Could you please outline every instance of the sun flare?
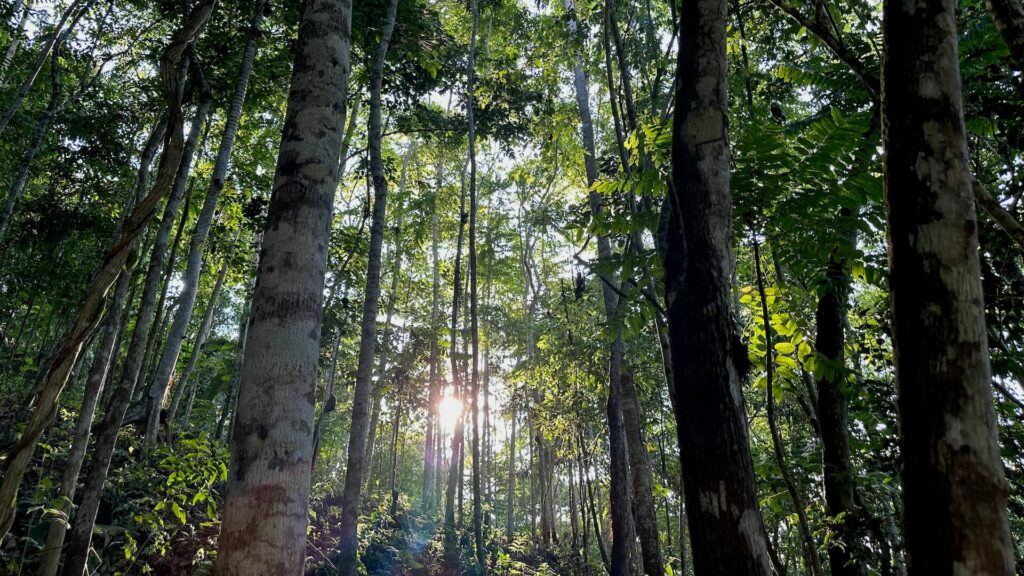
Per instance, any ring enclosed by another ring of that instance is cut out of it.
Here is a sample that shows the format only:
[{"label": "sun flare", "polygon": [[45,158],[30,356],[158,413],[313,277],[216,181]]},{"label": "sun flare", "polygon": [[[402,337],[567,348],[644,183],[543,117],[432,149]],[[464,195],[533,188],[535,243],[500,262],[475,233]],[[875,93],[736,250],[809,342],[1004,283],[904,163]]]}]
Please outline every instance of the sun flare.
[{"label": "sun flare", "polygon": [[463,411],[463,403],[458,399],[451,396],[446,396],[439,402],[438,411],[441,425],[444,431],[449,433],[453,431],[458,420],[461,416]]}]

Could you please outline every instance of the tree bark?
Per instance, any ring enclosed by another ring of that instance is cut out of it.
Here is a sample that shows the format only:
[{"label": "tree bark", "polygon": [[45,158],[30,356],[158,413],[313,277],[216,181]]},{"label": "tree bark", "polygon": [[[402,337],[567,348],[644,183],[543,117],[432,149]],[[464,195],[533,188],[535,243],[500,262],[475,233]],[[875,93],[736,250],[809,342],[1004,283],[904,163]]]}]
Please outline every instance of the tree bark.
[{"label": "tree bark", "polygon": [[640,541],[643,569],[645,576],[661,576],[664,572],[664,565],[660,548],[657,514],[652,493],[651,469],[642,429],[642,424],[635,386],[632,374],[627,370],[622,373],[622,409],[624,426],[628,443],[629,460],[634,502],[634,513],[636,528]]},{"label": "tree bark", "polygon": [[260,25],[267,0],[257,0],[253,17],[250,26],[249,39],[244,52],[233,96],[227,116],[210,183],[192,238],[183,283],[183,288],[178,298],[178,308],[145,401],[147,405],[147,417],[144,450],[151,449],[155,443],[159,425],[159,416],[193,311],[202,269],[203,253],[223,187],[250,79],[260,31]]},{"label": "tree bark", "polygon": [[231,467],[215,572],[219,576],[261,573],[296,574],[302,571],[305,550],[312,453],[312,426],[319,357],[324,284],[333,202],[340,171],[340,157],[350,68],[351,0],[311,0],[303,5],[287,109],[247,329],[244,358],[231,437]]},{"label": "tree bark", "polygon": [[729,308],[732,215],[727,128],[726,4],[715,0],[683,0],[680,17],[680,40],[672,156],[673,181],[669,191],[669,220],[665,262],[666,298],[676,401],[676,419],[695,574],[701,576],[745,574],[768,576],[770,571],[765,534],[756,495],[739,374],[732,360],[746,354],[738,342]]},{"label": "tree bark", "polygon": [[893,320],[893,342],[901,439],[904,522],[908,575],[1005,574],[1014,573],[1012,542],[1007,521],[1007,485],[1003,471],[990,388],[991,378],[978,253],[977,228],[963,115],[954,0],[911,4],[885,1],[883,35],[887,57],[884,63],[882,121],[886,154],[885,175]]},{"label": "tree bark", "polygon": [[376,342],[376,324],[380,293],[381,255],[386,217],[387,185],[382,158],[381,141],[382,122],[381,95],[383,70],[390,41],[395,25],[398,6],[398,0],[389,0],[386,13],[383,20],[380,39],[370,72],[370,108],[368,122],[368,145],[371,173],[375,191],[362,315],[356,378],[353,395],[349,443],[339,536],[339,555],[338,564],[340,576],[352,576],[356,573],[358,548],[357,527],[366,454],[367,426]]},{"label": "tree bark", "polygon": [[213,10],[216,0],[202,0],[192,11],[183,26],[175,34],[160,58],[160,74],[168,110],[167,133],[155,183],[151,192],[138,202],[122,226],[119,238],[105,254],[85,293],[85,298],[70,329],[65,334],[47,370],[43,385],[36,397],[35,406],[18,441],[11,450],[6,461],[3,483],[0,487],[0,540],[8,532],[13,521],[19,485],[41,435],[55,415],[60,397],[85,343],[99,322],[108,290],[116,279],[152,218],[156,207],[169,190],[180,161],[183,145],[182,122],[178,72],[178,62],[187,46],[202,29]]},{"label": "tree bark", "polygon": [[57,507],[64,517],[51,519],[45,546],[40,558],[37,576],[56,576],[60,557],[68,525],[67,520],[70,516],[79,476],[85,457],[96,408],[98,404],[117,350],[123,309],[133,270],[126,269],[119,277],[112,301],[107,311],[101,336],[88,377],[83,401],[76,421],[72,444],[64,469],[59,495],[63,500]]},{"label": "tree bark", "polygon": [[430,346],[428,402],[426,412],[426,425],[424,447],[424,475],[421,506],[424,511],[432,510],[434,479],[438,472],[434,465],[435,423],[438,418],[438,409],[441,391],[441,383],[439,379],[439,346],[437,341],[439,328],[440,278],[439,235],[440,215],[438,208],[438,200],[443,184],[443,159],[439,158],[436,167],[436,183],[432,203],[431,243],[432,271],[431,340]]},{"label": "tree bark", "polygon": [[986,0],[994,22],[1002,37],[1009,49],[1015,67],[1018,72],[1024,73],[1024,7],[1019,0]]}]

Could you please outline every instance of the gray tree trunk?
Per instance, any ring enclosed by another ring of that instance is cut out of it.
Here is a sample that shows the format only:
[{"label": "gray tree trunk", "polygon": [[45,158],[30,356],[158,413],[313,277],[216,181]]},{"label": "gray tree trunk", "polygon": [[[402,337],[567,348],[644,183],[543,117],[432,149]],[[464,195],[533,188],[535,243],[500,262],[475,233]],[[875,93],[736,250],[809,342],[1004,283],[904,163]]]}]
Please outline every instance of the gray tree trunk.
[{"label": "gray tree trunk", "polygon": [[303,4],[287,109],[249,319],[235,415],[231,435],[231,469],[224,508],[215,573],[219,576],[302,573],[305,550],[312,449],[312,431],[324,288],[333,199],[337,187],[350,66],[351,8],[350,0],[312,0]]},{"label": "gray tree trunk", "polygon": [[991,378],[978,250],[977,225],[962,104],[955,0],[909,3],[886,1],[883,8],[884,48],[882,122],[886,156],[885,174],[897,400],[901,435],[904,534],[908,575],[1009,575],[1014,573],[1013,546],[1007,519],[1008,486],[1004,474],[991,395]]},{"label": "gray tree trunk", "polygon": [[380,39],[370,72],[370,108],[368,122],[368,144],[371,174],[375,190],[364,297],[356,378],[352,402],[352,414],[350,422],[350,434],[340,527],[339,573],[343,576],[352,576],[356,573],[358,544],[356,531],[361,499],[360,493],[365,469],[367,430],[376,340],[376,320],[379,304],[382,246],[386,219],[387,183],[383,165],[381,136],[382,126],[381,93],[384,66],[391,35],[394,29],[398,6],[398,0],[390,0],[382,24]]}]

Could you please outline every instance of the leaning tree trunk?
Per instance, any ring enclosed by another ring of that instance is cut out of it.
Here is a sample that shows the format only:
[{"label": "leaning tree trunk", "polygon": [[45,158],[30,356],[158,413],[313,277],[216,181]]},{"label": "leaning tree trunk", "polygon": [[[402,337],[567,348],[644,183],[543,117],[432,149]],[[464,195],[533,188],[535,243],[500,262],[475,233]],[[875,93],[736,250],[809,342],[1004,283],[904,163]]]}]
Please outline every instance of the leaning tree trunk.
[{"label": "leaning tree trunk", "polygon": [[39,561],[37,576],[56,576],[68,524],[66,520],[70,515],[79,477],[86,453],[95,412],[109,373],[117,348],[121,316],[132,275],[132,269],[127,269],[120,274],[111,304],[107,310],[101,337],[88,375],[84,397],[77,417],[70,451],[64,469],[59,495],[63,500],[57,507],[64,517],[51,520],[45,545]]},{"label": "leaning tree trunk", "polygon": [[976,219],[961,96],[955,0],[909,3],[887,0],[884,4],[883,124],[891,290],[893,301],[893,339],[901,438],[904,526],[908,573],[912,576],[966,574],[1005,575],[1014,574],[1013,547],[1007,520],[1007,485],[1003,471],[990,388],[991,378],[979,262]]},{"label": "leaning tree trunk", "polygon": [[64,27],[70,17],[75,16],[73,22],[77,23],[97,0],[74,0],[63,13],[54,28],[49,38],[43,45],[27,76],[23,81],[11,102],[0,117],[0,134],[3,133],[31,90],[39,74],[50,57],[52,51],[57,51],[66,40],[73,26]]},{"label": "leaning tree trunk", "polygon": [[151,449],[155,443],[159,425],[159,415],[181,348],[193,311],[202,269],[203,253],[223,187],[252,70],[266,0],[257,0],[253,17],[250,25],[249,40],[244,51],[238,77],[211,177],[211,182],[192,237],[182,291],[178,298],[178,307],[152,382],[144,401],[147,405],[144,449]]},{"label": "leaning tree trunk", "polygon": [[351,0],[312,0],[303,5],[287,110],[248,323],[244,358],[231,437],[231,466],[215,571],[218,576],[245,575],[257,573],[296,574],[302,570],[305,549],[312,452],[312,430],[327,253],[334,194],[337,187],[350,66]]},{"label": "leaning tree trunk", "polygon": [[742,377],[733,361],[747,355],[737,338],[729,307],[729,289],[731,265],[732,212],[727,122],[726,4],[716,0],[684,0],[682,4],[672,156],[673,179],[669,194],[669,217],[665,264],[666,299],[676,400],[675,410],[695,575],[702,576],[743,574],[768,576],[771,572],[764,529],[758,505],[741,388]]},{"label": "leaning tree trunk", "polygon": [[56,414],[59,399],[84,345],[99,322],[108,290],[116,279],[152,218],[158,204],[170,189],[179,165],[184,144],[178,72],[178,63],[184,51],[202,29],[214,8],[216,0],[202,0],[192,11],[183,26],[175,33],[160,59],[160,75],[168,111],[167,132],[155,183],[150,193],[138,202],[122,226],[119,238],[105,254],[85,293],[85,298],[70,329],[65,335],[48,369],[42,386],[34,403],[35,407],[18,441],[11,450],[6,461],[3,483],[0,487],[0,539],[8,532],[13,521],[19,485],[41,435]]},{"label": "leaning tree trunk", "polygon": [[180,185],[190,168],[191,155],[211,102],[196,60],[193,55],[192,61],[194,73],[203,87],[203,95],[192,123],[189,138],[185,145],[174,188],[166,206],[156,237],[151,255],[136,322],[119,383],[110,399],[101,422],[97,429],[89,471],[86,478],[82,500],[78,507],[67,548],[63,574],[76,576],[86,571],[94,528],[108,471],[122,423],[140,376],[147,338],[154,318],[154,310],[161,281],[164,261],[170,236],[184,193],[184,186]]},{"label": "leaning tree trunk", "polygon": [[31,165],[43,142],[45,136],[59,106],[62,87],[59,60],[60,51],[58,46],[53,52],[51,62],[51,92],[47,106],[37,120],[28,145],[24,153],[0,215],[0,240],[4,236],[9,225],[15,205],[22,195],[28,180]]},{"label": "leaning tree trunk", "polygon": [[230,262],[226,259],[222,264],[213,288],[193,346],[188,364],[173,388],[171,401],[167,410],[166,423],[169,430],[174,421],[179,405],[190,378],[196,367],[212,327],[214,314],[217,308],[217,302],[226,277]]},{"label": "leaning tree trunk", "polygon": [[381,94],[384,65],[397,14],[398,0],[390,0],[383,21],[379,43],[370,72],[370,109],[368,121],[368,146],[371,174],[375,190],[361,326],[356,378],[352,401],[352,411],[345,483],[342,500],[342,517],[340,523],[338,567],[341,576],[352,576],[356,573],[358,548],[357,527],[366,454],[367,431],[376,339],[376,320],[379,304],[382,247],[386,214],[387,184],[382,157],[382,125]]}]

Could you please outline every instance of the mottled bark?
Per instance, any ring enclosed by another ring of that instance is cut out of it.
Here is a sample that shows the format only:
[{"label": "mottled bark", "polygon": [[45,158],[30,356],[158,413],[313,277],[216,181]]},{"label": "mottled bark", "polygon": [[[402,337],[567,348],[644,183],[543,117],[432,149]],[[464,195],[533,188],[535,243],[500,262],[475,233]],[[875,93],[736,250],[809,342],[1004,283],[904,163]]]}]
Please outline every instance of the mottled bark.
[{"label": "mottled bark", "polygon": [[55,415],[60,397],[85,343],[99,322],[108,290],[116,279],[150,221],[157,206],[169,190],[180,161],[183,144],[183,123],[181,114],[178,67],[182,53],[203,27],[213,10],[216,0],[202,0],[192,11],[183,26],[175,34],[160,58],[160,75],[168,111],[167,132],[155,183],[150,193],[138,202],[122,225],[119,237],[103,257],[85,292],[85,297],[70,328],[65,334],[48,368],[42,385],[34,403],[35,409],[31,414],[19,440],[11,450],[6,461],[3,483],[0,487],[0,539],[8,532],[13,521],[19,485],[41,435]]},{"label": "mottled bark", "polygon": [[745,574],[766,576],[770,573],[765,534],[758,505],[739,374],[733,362],[734,356],[747,354],[738,344],[728,302],[731,272],[732,206],[726,112],[728,107],[726,45],[726,3],[720,0],[683,0],[680,17],[680,40],[672,156],[673,180],[669,190],[667,243],[664,255],[667,311],[676,401],[676,420],[695,575],[701,576]]},{"label": "mottled bark", "polygon": [[304,561],[312,454],[312,425],[319,356],[324,284],[333,200],[337,186],[350,66],[351,8],[350,0],[312,0],[303,4],[286,114],[248,324],[236,409],[231,434],[231,473],[229,477],[215,573],[219,576],[245,575],[257,573],[301,574]]},{"label": "mottled bark", "polygon": [[367,432],[376,342],[376,323],[379,303],[382,250],[388,192],[382,157],[382,110],[381,97],[383,70],[390,41],[395,25],[398,6],[398,0],[389,0],[382,24],[380,38],[370,71],[370,105],[368,121],[368,150],[370,158],[370,170],[375,192],[367,263],[366,283],[362,313],[356,376],[352,400],[352,410],[345,482],[342,498],[342,517],[340,522],[338,567],[341,576],[352,576],[356,573],[358,548],[357,529],[363,476],[365,468]]},{"label": "mottled bark", "polygon": [[893,321],[893,342],[901,439],[904,531],[909,575],[1013,575],[1013,548],[1007,520],[1007,485],[1003,471],[990,388],[991,377],[978,252],[977,227],[963,115],[954,0],[911,3],[889,1],[884,2],[884,44],[882,124],[886,154],[885,176]]}]

